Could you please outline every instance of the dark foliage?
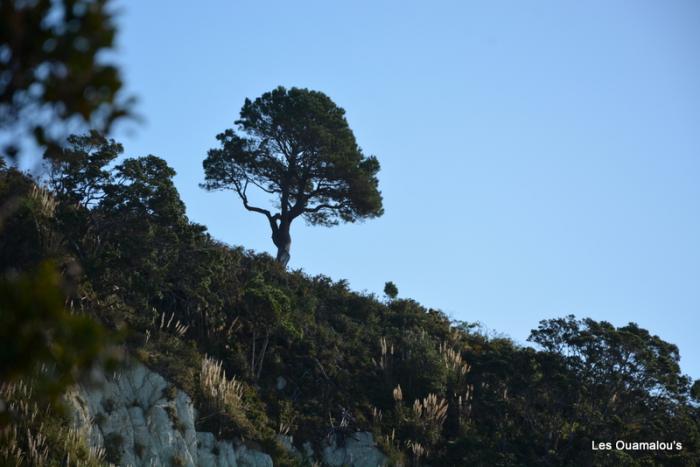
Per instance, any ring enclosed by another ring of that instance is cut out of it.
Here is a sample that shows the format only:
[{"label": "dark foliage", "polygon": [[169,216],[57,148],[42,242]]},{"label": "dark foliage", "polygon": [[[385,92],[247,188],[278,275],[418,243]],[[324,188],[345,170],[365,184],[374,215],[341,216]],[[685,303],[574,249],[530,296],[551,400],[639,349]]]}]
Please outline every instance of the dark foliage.
[{"label": "dark foliage", "polygon": [[[617,328],[608,323],[567,318],[542,322],[530,338],[543,349],[522,348],[507,339],[486,337],[470,324],[451,322],[443,313],[399,297],[388,287],[389,301],[350,291],[346,282],[284,269],[275,259],[221,244],[210,237],[203,227],[189,222],[173,181],[174,171],[156,156],[128,159],[111,169],[106,164],[119,147],[107,139],[85,146],[90,137],[71,139],[72,164],[55,166],[54,180],[77,178],[75,182],[52,185],[74,187],[55,190],[55,209],[38,217],[18,208],[5,218],[0,240],[0,255],[5,269],[27,270],[51,258],[67,276],[71,262],[79,262],[83,268],[74,274],[75,296],[84,311],[111,328],[128,330],[126,344],[130,351],[191,394],[201,409],[199,425],[222,436],[256,440],[284,464],[274,436],[281,431],[294,435],[295,443],[318,443],[330,434],[341,438],[355,430],[371,430],[383,450],[397,463],[437,465],[694,465],[700,462],[698,408],[690,399],[699,392],[679,370],[677,348],[633,324]],[[214,410],[200,387],[200,368],[204,354],[221,361],[226,374],[241,382],[240,405],[236,411]],[[591,451],[592,441],[678,441],[684,445],[681,451]],[[18,195],[22,206],[35,183],[17,171],[4,169],[0,175],[3,205]],[[87,185],[97,195],[92,203],[76,203]]]},{"label": "dark foliage", "polygon": [[57,140],[64,136],[62,126],[81,124],[106,131],[114,121],[130,114],[131,99],[119,99],[122,82],[118,68],[103,58],[104,53],[113,49],[116,30],[110,0],[39,0],[35,1],[3,0],[0,4],[0,130],[14,133],[14,137],[3,150],[3,156],[17,156],[21,138],[31,136],[38,145],[54,147]]},{"label": "dark foliage", "polygon": [[390,299],[395,299],[398,295],[399,292],[397,286],[392,282],[390,281],[385,283],[384,290],[384,294]]},{"label": "dark foliage", "polygon": [[[237,121],[238,131],[230,129],[216,136],[222,147],[210,150],[204,162],[205,182],[202,186],[208,190],[232,190],[239,196],[247,210],[263,214],[271,225],[273,243],[278,247],[277,260],[286,265],[291,245],[290,229],[293,220],[301,216],[310,224],[327,226],[381,216],[383,212],[381,194],[378,189],[379,163],[375,156],[364,157],[344,116],[345,112],[323,93],[306,89],[278,87],[253,101],[246,99]],[[279,211],[274,214],[268,210],[249,204],[249,188],[256,188],[274,197]]]}]

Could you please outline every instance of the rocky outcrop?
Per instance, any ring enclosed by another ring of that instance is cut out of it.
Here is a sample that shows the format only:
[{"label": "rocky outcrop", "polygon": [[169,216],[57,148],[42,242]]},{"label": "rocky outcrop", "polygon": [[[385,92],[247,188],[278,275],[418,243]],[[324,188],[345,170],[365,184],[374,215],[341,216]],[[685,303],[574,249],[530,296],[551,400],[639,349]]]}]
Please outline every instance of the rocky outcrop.
[{"label": "rocky outcrop", "polygon": [[[382,467],[388,465],[388,458],[378,449],[371,433],[367,432],[355,432],[345,436],[342,442],[337,442],[334,438],[330,443],[324,442],[321,454],[322,465],[332,467],[340,466],[359,467]],[[301,450],[297,449],[293,444],[292,436],[279,436],[278,439],[281,445],[292,455],[306,464],[312,465],[316,462],[318,457],[309,443],[304,443]]]},{"label": "rocky outcrop", "polygon": [[105,448],[108,461],[121,466],[182,466],[223,467],[237,466],[250,467],[272,467],[273,463],[269,455],[228,441],[217,440],[212,433],[197,432],[195,428],[196,412],[189,396],[170,384],[161,376],[139,363],[134,363],[110,377],[98,375],[90,386],[82,386],[69,396],[76,424],[86,431],[92,445]]},{"label": "rocky outcrop", "polygon": [[[120,466],[257,467],[274,467],[269,455],[241,444],[217,439],[212,433],[195,431],[196,411],[189,396],[171,384],[160,375],[136,361],[111,376],[96,374],[91,384],[81,386],[68,395],[68,399],[76,426],[83,429],[92,446],[105,448],[107,461]],[[387,465],[387,457],[376,447],[371,433],[357,432],[345,437],[343,443],[326,443],[318,456],[306,442],[301,452],[294,447],[291,437],[280,437],[280,443],[297,458],[310,464],[317,460],[328,466],[375,467]]]},{"label": "rocky outcrop", "polygon": [[342,445],[338,445],[335,440],[323,448],[322,457],[324,465],[332,467],[341,466],[368,467],[379,467],[387,465],[387,458],[382,452],[378,450],[374,441],[371,433],[365,432],[357,432],[346,436]]}]

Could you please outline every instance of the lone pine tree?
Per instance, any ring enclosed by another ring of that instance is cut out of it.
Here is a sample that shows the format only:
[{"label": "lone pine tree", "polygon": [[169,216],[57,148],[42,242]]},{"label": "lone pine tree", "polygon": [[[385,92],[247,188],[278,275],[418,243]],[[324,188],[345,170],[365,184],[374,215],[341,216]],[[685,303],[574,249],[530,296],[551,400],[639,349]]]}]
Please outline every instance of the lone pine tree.
[{"label": "lone pine tree", "polygon": [[[228,129],[216,137],[221,146],[210,150],[204,162],[205,181],[201,186],[208,190],[232,190],[238,195],[247,210],[264,215],[268,221],[272,231],[272,240],[277,249],[277,261],[284,265],[289,262],[291,243],[290,229],[293,221],[301,215],[309,224],[329,226],[381,216],[383,211],[377,176],[380,166],[376,157],[363,154],[345,117],[345,112],[323,93],[306,89],[292,88],[288,90],[281,86],[254,100],[246,99],[236,123],[238,130]],[[276,204],[276,212],[250,204],[250,188],[272,195]]]}]

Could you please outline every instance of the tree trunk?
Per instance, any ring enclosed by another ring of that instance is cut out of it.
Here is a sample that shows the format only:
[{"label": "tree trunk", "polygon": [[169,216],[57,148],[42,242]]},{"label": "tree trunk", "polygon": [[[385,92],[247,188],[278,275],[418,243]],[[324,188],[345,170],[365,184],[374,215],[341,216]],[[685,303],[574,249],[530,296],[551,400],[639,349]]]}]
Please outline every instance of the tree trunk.
[{"label": "tree trunk", "polygon": [[278,249],[276,259],[281,265],[286,267],[290,259],[290,245],[287,245],[283,247],[278,247]]},{"label": "tree trunk", "polygon": [[250,368],[251,376],[254,379],[256,372],[256,366],[255,368],[256,362],[256,333],[254,329],[252,337],[251,354],[251,364]]},{"label": "tree trunk", "polygon": [[254,378],[255,383],[259,380],[261,373],[266,352],[269,343],[270,337],[270,333],[268,330],[265,335],[265,338],[259,354],[259,360],[257,366],[257,370]]},{"label": "tree trunk", "polygon": [[278,249],[276,259],[284,268],[288,264],[290,257],[291,242],[290,229],[290,222],[283,220],[275,232],[273,233],[272,238],[273,242]]}]

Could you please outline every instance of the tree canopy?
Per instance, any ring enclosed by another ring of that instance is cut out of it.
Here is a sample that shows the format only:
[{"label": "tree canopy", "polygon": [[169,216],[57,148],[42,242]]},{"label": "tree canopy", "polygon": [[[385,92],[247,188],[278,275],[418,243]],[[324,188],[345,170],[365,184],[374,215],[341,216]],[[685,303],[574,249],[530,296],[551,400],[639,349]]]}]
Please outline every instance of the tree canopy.
[{"label": "tree canopy", "polygon": [[[217,136],[220,146],[209,151],[204,163],[205,181],[202,185],[206,190],[232,190],[239,196],[247,210],[264,215],[270,224],[273,242],[278,249],[277,260],[285,265],[288,261],[291,244],[290,228],[293,220],[301,216],[310,224],[328,226],[381,216],[383,211],[377,176],[380,166],[376,157],[363,154],[345,117],[345,111],[321,92],[297,88],[286,89],[281,86],[253,100],[246,99],[236,123],[238,130],[228,129]],[[256,189],[273,197],[276,204],[277,213],[251,203],[250,189]]]},{"label": "tree canopy", "polygon": [[78,203],[86,207],[94,207],[104,196],[104,189],[111,181],[111,175],[107,168],[123,151],[122,145],[105,137],[93,129],[89,134],[68,136],[66,145],[57,150],[45,155],[47,163],[47,183],[56,196],[70,203]]}]

